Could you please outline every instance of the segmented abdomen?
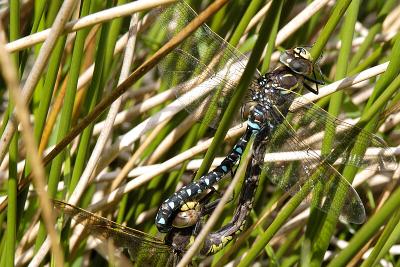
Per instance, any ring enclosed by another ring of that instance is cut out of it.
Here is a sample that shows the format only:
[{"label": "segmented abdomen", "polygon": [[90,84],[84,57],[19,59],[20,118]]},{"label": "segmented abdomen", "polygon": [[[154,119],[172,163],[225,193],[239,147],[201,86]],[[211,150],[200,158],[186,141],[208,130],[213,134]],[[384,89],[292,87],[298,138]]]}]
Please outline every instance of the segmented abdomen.
[{"label": "segmented abdomen", "polygon": [[[171,230],[173,217],[184,203],[190,199],[194,199],[222,179],[226,174],[232,170],[233,166],[237,163],[246,147],[249,139],[253,132],[258,130],[252,126],[248,126],[244,134],[233,148],[229,155],[223,160],[221,164],[212,171],[203,176],[197,181],[195,181],[186,186],[182,187],[179,191],[175,192],[172,196],[165,200],[159,209],[156,218],[156,226],[160,232],[167,232]],[[258,124],[251,123],[258,126]]]}]

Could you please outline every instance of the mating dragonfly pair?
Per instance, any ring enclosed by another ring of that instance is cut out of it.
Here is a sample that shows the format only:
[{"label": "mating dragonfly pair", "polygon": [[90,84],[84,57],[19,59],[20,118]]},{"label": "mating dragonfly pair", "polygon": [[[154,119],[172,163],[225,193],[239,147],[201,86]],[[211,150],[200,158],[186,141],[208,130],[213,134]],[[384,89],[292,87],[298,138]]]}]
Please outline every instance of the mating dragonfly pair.
[{"label": "mating dragonfly pair", "polygon": [[[280,58],[281,66],[263,76],[258,73],[249,89],[249,98],[244,101],[250,107],[246,131],[220,165],[199,179],[183,187],[163,202],[156,216],[156,225],[160,232],[166,232],[167,236],[164,242],[139,231],[119,225],[63,202],[55,202],[57,206],[86,225],[91,232],[104,238],[111,238],[116,245],[128,248],[137,262],[155,265],[173,265],[191,244],[198,229],[198,223],[209,213],[190,205],[199,202],[205,192],[230,173],[241,157],[251,136],[255,136],[252,159],[247,169],[238,204],[231,222],[215,232],[209,234],[201,251],[202,255],[209,255],[218,251],[244,229],[244,225],[251,209],[261,171],[276,185],[292,194],[305,190],[303,184],[311,182],[311,190],[318,185],[322,200],[314,205],[322,210],[335,213],[342,220],[353,223],[362,223],[365,219],[364,207],[357,193],[337,170],[347,165],[363,168],[367,166],[384,169],[395,160],[384,142],[377,136],[332,117],[322,109],[309,103],[298,94],[303,87],[317,94],[310,84],[319,83],[314,72],[320,72],[318,65],[314,63],[307,48],[299,47],[284,52]],[[210,81],[215,82],[213,93],[206,94],[186,108],[194,112],[199,107],[206,109],[225,105],[232,95],[247,61],[246,57],[222,39],[204,24],[184,41],[161,62],[160,67],[170,86],[175,86],[178,96],[188,91],[194,87],[203,88],[208,92]],[[162,9],[156,22],[173,35],[176,34],[190,21],[196,17],[196,13],[183,1],[179,2]],[[281,152],[294,150],[304,151],[305,157],[292,161],[263,162],[265,153]],[[322,155],[315,151],[321,148],[311,137],[324,131],[333,139],[330,150]],[[364,147],[377,147],[382,152],[376,157],[370,158],[351,152],[356,143]],[[334,194],[342,194],[344,200],[342,205],[331,204]],[[212,118],[215,125],[217,114],[207,115]],[[305,192],[310,197],[313,191]],[[206,206],[210,203],[201,203]]]}]

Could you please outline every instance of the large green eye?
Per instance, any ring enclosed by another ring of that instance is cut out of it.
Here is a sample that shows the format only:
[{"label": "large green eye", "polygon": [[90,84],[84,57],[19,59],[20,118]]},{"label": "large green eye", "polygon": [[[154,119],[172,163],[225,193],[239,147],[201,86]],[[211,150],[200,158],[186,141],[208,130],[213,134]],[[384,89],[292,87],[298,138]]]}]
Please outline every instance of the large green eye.
[{"label": "large green eye", "polygon": [[295,58],[289,63],[288,67],[295,72],[301,74],[308,74],[310,71],[310,66],[309,62],[303,59],[299,58]]},{"label": "large green eye", "polygon": [[294,72],[303,75],[310,75],[312,72],[312,62],[307,58],[311,57],[308,51],[305,49],[301,47],[296,47],[296,48],[289,50],[285,51],[280,57],[280,62],[288,67]]}]

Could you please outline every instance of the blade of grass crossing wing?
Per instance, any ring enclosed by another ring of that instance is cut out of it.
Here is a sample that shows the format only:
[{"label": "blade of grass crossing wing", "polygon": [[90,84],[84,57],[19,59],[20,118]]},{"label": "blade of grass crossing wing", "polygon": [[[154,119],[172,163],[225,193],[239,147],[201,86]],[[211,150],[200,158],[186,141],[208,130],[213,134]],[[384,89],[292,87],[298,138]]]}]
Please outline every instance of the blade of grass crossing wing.
[{"label": "blade of grass crossing wing", "polygon": [[[339,54],[337,65],[337,71],[335,76],[335,80],[340,80],[346,76],[348,68],[348,58],[350,57],[355,24],[357,20],[358,12],[360,4],[360,0],[354,0],[350,5],[345,16],[344,23],[340,33],[341,41],[341,47]],[[325,251],[328,247],[330,238],[333,233],[328,231],[320,230],[324,218],[319,210],[313,209],[311,213],[307,228],[305,242],[309,242],[309,244],[318,244],[318,246],[310,246],[312,251],[301,251],[305,254],[310,254],[305,258],[311,259],[315,251]],[[330,103],[328,111],[332,116],[337,117],[340,112],[344,95],[342,91],[334,93],[330,98]],[[322,145],[322,155],[327,155],[331,150],[332,145],[335,139],[334,135],[325,134]],[[335,132],[335,125],[331,123],[327,123],[326,127],[331,129],[326,131],[325,133]],[[322,202],[322,195],[318,193],[319,189],[318,187],[315,195],[319,197],[314,201]],[[314,267],[322,262],[313,260]],[[310,266],[310,261],[305,264]],[[322,239],[323,234],[327,236]]]},{"label": "blade of grass crossing wing", "polygon": [[[396,42],[393,47],[390,63],[387,70],[380,78],[377,83],[373,94],[370,98],[365,111],[362,116],[360,121],[366,121],[365,116],[368,112],[368,109],[372,107],[374,102],[370,101],[380,100],[379,96],[379,95],[383,96],[387,91],[383,91],[391,86],[388,83],[397,81],[400,65],[400,59],[399,61],[400,53],[400,38],[397,38]],[[364,128],[366,131],[373,132],[376,130],[376,126],[378,121],[378,116],[379,110],[383,110],[386,103],[382,101],[380,101],[381,106],[375,108],[378,112],[372,117]],[[357,143],[358,137],[355,144],[351,152],[350,156],[355,155],[356,157],[364,154],[367,148],[364,144]],[[355,166],[346,166],[343,171],[343,176],[347,178],[351,182],[354,178],[354,177],[358,170]],[[321,261],[324,253],[323,249],[318,249],[314,254],[315,265],[316,264]],[[339,194],[336,194],[335,197],[337,199],[337,203],[341,203],[343,200],[343,195]],[[327,226],[330,232],[334,232],[334,225],[330,224],[332,225]],[[327,244],[329,238],[325,236],[325,240],[321,241]],[[328,214],[328,217],[332,218],[332,215]],[[392,80],[396,77],[395,81]]]}]

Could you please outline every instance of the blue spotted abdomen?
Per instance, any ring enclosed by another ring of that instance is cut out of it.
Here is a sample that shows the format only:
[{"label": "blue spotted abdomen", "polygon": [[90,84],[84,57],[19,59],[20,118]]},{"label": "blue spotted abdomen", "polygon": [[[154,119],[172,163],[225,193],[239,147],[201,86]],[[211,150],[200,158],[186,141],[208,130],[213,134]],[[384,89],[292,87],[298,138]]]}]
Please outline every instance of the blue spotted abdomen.
[{"label": "blue spotted abdomen", "polygon": [[218,182],[229,172],[238,161],[243,153],[250,138],[254,131],[258,131],[260,127],[256,122],[249,123],[245,133],[239,140],[230,153],[222,162],[222,163],[212,171],[203,176],[197,181],[193,182],[188,185],[183,187],[163,202],[157,213],[155,221],[157,227],[160,232],[167,232],[171,230],[174,216],[180,209],[183,204],[189,200],[194,199]]}]

